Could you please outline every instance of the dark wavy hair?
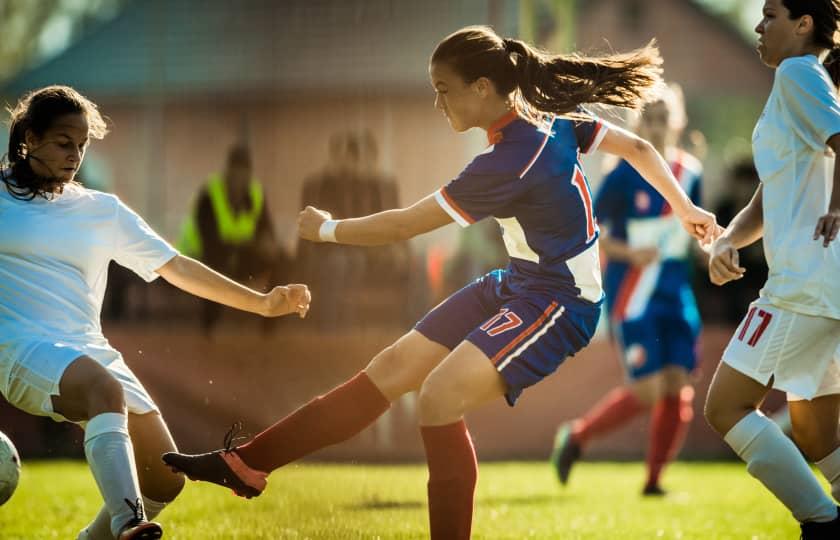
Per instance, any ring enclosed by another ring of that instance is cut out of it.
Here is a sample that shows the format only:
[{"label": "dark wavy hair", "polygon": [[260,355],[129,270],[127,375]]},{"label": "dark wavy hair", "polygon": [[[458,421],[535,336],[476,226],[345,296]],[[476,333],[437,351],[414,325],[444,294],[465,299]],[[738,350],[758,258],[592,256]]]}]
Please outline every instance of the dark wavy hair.
[{"label": "dark wavy hair", "polygon": [[812,39],[815,46],[828,49],[830,52],[823,64],[829,73],[835,85],[840,84],[840,34],[840,0],[782,0],[782,4],[789,10],[789,19],[797,19],[805,15],[812,16],[814,28]]},{"label": "dark wavy hair", "polygon": [[14,108],[7,109],[10,115],[9,145],[7,153],[0,164],[0,177],[11,195],[22,200],[31,200],[39,196],[47,198],[52,194],[61,192],[67,182],[56,177],[44,177],[34,172],[29,161],[37,158],[31,155],[26,145],[26,133],[30,132],[34,135],[40,137],[51,127],[58,118],[70,114],[84,114],[88,123],[90,137],[101,139],[107,134],[108,130],[105,120],[94,103],[69,86],[53,85],[29,92],[20,99]]},{"label": "dark wavy hair", "polygon": [[455,32],[438,44],[431,57],[431,63],[443,63],[451,67],[468,84],[484,76],[493,83],[499,95],[507,95],[516,90],[515,102],[518,112],[533,120],[542,120],[548,114],[568,115],[575,116],[580,106],[586,104],[601,104],[636,109],[657,97],[661,82],[662,60],[654,40],[638,50],[596,57],[588,57],[576,53],[555,55],[538,49],[521,40],[500,38],[491,27],[483,26],[469,26]]}]

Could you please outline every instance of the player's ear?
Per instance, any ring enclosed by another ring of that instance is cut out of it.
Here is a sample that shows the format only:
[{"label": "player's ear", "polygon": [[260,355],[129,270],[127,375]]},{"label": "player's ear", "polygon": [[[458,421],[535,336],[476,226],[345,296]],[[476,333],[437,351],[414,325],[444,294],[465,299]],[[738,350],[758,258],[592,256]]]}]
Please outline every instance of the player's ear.
[{"label": "player's ear", "polygon": [[494,85],[492,83],[488,78],[484,77],[480,77],[475,81],[473,83],[473,88],[478,95],[482,98],[486,98],[491,92],[495,91]]}]

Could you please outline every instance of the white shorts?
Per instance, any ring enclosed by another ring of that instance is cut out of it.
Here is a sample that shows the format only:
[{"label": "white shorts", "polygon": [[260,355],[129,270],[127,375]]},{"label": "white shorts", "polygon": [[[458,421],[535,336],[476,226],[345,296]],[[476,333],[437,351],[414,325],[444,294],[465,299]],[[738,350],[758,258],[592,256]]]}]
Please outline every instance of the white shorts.
[{"label": "white shorts", "polygon": [[10,404],[30,414],[49,417],[57,421],[69,421],[64,416],[53,410],[51,398],[60,394],[59,384],[65,370],[73,361],[82,356],[88,356],[103,366],[122,385],[128,412],[142,414],[159,411],[156,405],[136,376],[125,363],[120,353],[108,345],[72,345],[56,342],[28,340],[0,344],[0,391]]},{"label": "white shorts", "polygon": [[772,387],[787,392],[789,400],[799,400],[840,393],[840,358],[835,355],[840,343],[840,320],[797,313],[773,305],[764,298],[760,297],[750,305],[748,312],[723,353],[723,362],[742,373],[762,384],[768,384],[772,378]]}]

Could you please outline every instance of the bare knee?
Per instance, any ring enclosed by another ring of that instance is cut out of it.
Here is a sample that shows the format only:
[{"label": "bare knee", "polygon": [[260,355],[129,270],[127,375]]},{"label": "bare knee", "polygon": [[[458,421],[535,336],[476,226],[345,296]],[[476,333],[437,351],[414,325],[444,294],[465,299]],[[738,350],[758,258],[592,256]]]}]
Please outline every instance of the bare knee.
[{"label": "bare knee", "polygon": [[88,418],[92,418],[99,414],[110,412],[125,412],[125,401],[123,389],[120,383],[111,375],[103,371],[92,379],[87,396],[87,408]]},{"label": "bare knee", "polygon": [[439,425],[447,422],[453,418],[460,417],[464,412],[465,402],[463,398],[464,394],[456,381],[446,380],[439,375],[431,374],[423,383],[420,389],[418,400],[418,411],[421,425]]},{"label": "bare knee", "polygon": [[409,333],[395,343],[387,347],[373,358],[365,370],[372,381],[389,400],[393,401],[406,393],[419,389],[431,370],[438,365],[449,351],[441,345],[433,343],[422,337],[418,337]]}]

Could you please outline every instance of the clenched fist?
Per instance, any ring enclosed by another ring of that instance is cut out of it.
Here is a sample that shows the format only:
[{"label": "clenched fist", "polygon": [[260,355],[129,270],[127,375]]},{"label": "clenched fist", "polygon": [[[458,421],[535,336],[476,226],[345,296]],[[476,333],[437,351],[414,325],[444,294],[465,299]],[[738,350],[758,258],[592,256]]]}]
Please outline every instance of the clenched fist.
[{"label": "clenched fist", "polygon": [[299,213],[298,219],[299,235],[301,238],[315,242],[321,242],[320,232],[320,228],[323,223],[331,218],[331,213],[320,210],[311,206],[307,206],[304,210]]},{"label": "clenched fist", "polygon": [[306,284],[291,284],[286,286],[279,286],[275,287],[269,292],[264,295],[264,306],[260,313],[265,317],[276,317],[292,313],[297,313],[301,318],[305,317],[308,311],[311,300],[311,295]]}]

